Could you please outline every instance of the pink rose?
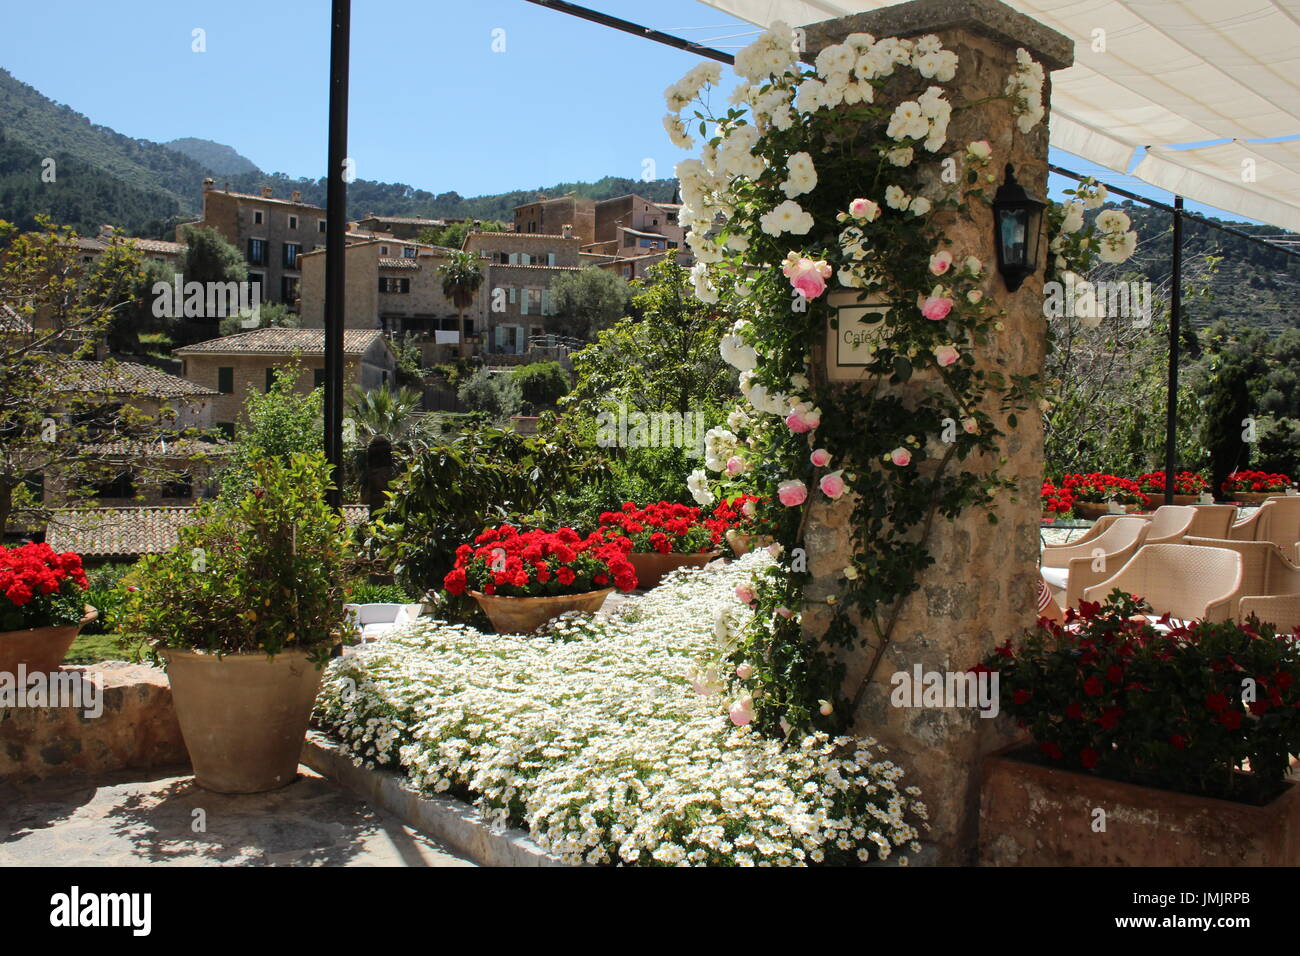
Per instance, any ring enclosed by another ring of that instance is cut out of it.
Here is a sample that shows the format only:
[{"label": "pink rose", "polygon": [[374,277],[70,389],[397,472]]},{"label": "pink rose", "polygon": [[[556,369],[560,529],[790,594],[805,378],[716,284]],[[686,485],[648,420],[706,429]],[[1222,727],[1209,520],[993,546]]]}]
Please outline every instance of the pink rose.
[{"label": "pink rose", "polygon": [[729,716],[733,724],[737,726],[745,726],[753,720],[753,702],[751,697],[746,696],[735,701],[729,708]]},{"label": "pink rose", "polygon": [[741,584],[734,589],[735,596],[744,604],[751,604],[755,599],[755,594],[753,590],[749,585]]},{"label": "pink rose", "polygon": [[893,450],[890,454],[890,460],[897,466],[904,467],[910,464],[912,457],[910,450],[900,447]]},{"label": "pink rose", "polygon": [[743,680],[750,678],[754,674],[754,669],[752,665],[748,663],[742,663],[736,668],[735,672],[737,677]]},{"label": "pink rose", "polygon": [[781,482],[778,486],[778,498],[782,504],[788,507],[795,507],[803,504],[807,497],[807,487],[803,482],[793,479]]},{"label": "pink rose", "polygon": [[977,432],[978,428],[978,422],[973,418],[968,417],[962,419],[962,425],[963,429],[966,433],[973,434]]},{"label": "pink rose", "polygon": [[851,201],[849,205],[849,212],[852,217],[870,222],[877,218],[881,209],[878,204],[871,200],[863,198],[858,198]]},{"label": "pink rose", "polygon": [[806,402],[800,402],[792,407],[790,412],[785,419],[785,423],[792,432],[800,434],[809,432],[820,425],[821,411]]},{"label": "pink rose", "polygon": [[953,260],[951,253],[945,250],[931,256],[929,263],[929,269],[931,273],[937,276],[943,275],[950,270]]},{"label": "pink rose", "polygon": [[942,367],[946,367],[951,365],[958,361],[960,354],[958,350],[952,345],[945,345],[934,348],[933,353],[938,364]]},{"label": "pink rose", "polygon": [[844,493],[846,489],[846,485],[843,479],[842,469],[830,473],[822,477],[820,481],[820,488],[827,497],[833,500],[840,498]]},{"label": "pink rose", "polygon": [[737,456],[731,456],[727,461],[726,466],[726,470],[729,475],[735,475],[740,474],[747,470],[745,460]]},{"label": "pink rose", "polygon": [[818,448],[811,453],[810,458],[812,464],[816,467],[824,467],[829,464],[831,460],[831,456],[827,450],[823,448]]},{"label": "pink rose", "polygon": [[793,617],[793,611],[787,607],[781,606],[776,609],[775,613],[784,619],[789,619]]},{"label": "pink rose", "polygon": [[792,281],[792,287],[810,301],[817,298],[825,292],[827,282],[816,272],[810,271],[799,274]]},{"label": "pink rose", "polygon": [[945,319],[952,309],[953,303],[952,298],[941,296],[931,296],[925,299],[921,309],[923,316],[928,319],[937,321]]}]

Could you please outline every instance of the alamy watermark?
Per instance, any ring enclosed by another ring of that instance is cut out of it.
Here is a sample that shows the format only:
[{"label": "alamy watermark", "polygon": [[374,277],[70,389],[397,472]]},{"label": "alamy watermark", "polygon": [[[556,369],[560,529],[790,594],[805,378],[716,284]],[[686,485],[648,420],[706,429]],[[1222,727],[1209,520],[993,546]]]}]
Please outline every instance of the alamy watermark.
[{"label": "alamy watermark", "polygon": [[1151,283],[1147,281],[1088,281],[1067,272],[1063,282],[1054,280],[1044,283],[1043,316],[1049,318],[1109,319],[1130,319],[1136,328],[1146,328],[1152,324],[1154,296]]},{"label": "alamy watermark", "polygon": [[891,677],[890,704],[895,707],[956,708],[977,708],[982,718],[995,718],[999,712],[999,674],[995,671],[964,672],[924,671],[919,663],[910,671],[897,671]]},{"label": "alamy watermark", "polygon": [[79,708],[87,719],[97,718],[103,714],[102,684],[95,675],[86,674],[79,670],[61,670],[49,673],[39,671],[28,674],[26,664],[20,663],[16,672],[0,672],[0,709],[31,707]]},{"label": "alamy watermark", "polygon": [[700,457],[704,454],[705,418],[701,412],[651,412],[629,411],[624,403],[620,402],[615,411],[605,410],[597,416],[597,443],[600,447],[643,448],[684,448],[688,457]]},{"label": "alamy watermark", "polygon": [[261,284],[253,282],[213,282],[185,281],[182,273],[174,273],[172,284],[161,280],[151,287],[154,298],[152,313],[157,318],[220,318],[239,315],[245,328],[256,328],[260,323]]}]

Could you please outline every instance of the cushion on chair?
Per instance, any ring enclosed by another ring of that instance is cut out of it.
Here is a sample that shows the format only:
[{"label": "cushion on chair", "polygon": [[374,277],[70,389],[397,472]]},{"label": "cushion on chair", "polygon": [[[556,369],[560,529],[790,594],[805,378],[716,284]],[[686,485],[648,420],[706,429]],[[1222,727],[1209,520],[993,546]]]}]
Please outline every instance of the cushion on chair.
[{"label": "cushion on chair", "polygon": [[1043,579],[1051,586],[1057,589],[1064,590],[1068,586],[1069,572],[1069,568],[1041,567],[1040,572]]}]

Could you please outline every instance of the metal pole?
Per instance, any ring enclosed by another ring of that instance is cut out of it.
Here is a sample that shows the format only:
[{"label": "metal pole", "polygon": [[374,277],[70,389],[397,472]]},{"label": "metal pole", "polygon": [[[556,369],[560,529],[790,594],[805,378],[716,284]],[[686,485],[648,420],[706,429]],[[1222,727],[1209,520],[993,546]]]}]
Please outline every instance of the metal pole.
[{"label": "metal pole", "polygon": [[344,364],[345,247],[347,224],[347,188],[346,179],[350,26],[350,0],[332,0],[327,171],[327,243],[325,259],[325,300],[324,333],[325,368],[324,433],[326,457],[331,469],[333,489],[328,495],[328,503],[336,510],[341,508],[341,488],[343,476],[343,443],[342,436]]},{"label": "metal pole", "polygon": [[1165,504],[1173,504],[1174,480],[1177,452],[1176,443],[1181,305],[1183,197],[1175,195],[1173,210],[1172,267],[1169,329],[1165,469],[1166,481]]}]

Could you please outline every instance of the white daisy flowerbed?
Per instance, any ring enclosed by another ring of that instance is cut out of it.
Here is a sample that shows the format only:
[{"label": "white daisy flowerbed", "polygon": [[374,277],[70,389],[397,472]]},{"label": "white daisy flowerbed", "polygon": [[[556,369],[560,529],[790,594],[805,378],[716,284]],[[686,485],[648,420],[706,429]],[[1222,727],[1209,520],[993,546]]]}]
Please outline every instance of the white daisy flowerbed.
[{"label": "white daisy flowerbed", "polygon": [[751,613],[732,593],[770,558],[761,551],[722,568],[681,572],[611,616],[562,620],[546,638],[496,635],[435,621],[411,626],[330,665],[317,706],[317,718],[350,750],[357,765],[399,767],[415,785],[430,792],[450,792],[473,801],[492,826],[524,826],[541,848],[571,863],[657,865],[791,865],[897,859],[916,851],[927,813],[916,788],[901,786],[902,769],[883,757],[883,749],[871,739],[812,737],[785,746],[728,720],[726,698],[697,694],[691,676],[719,655],[714,621],[723,611],[735,622]]}]

